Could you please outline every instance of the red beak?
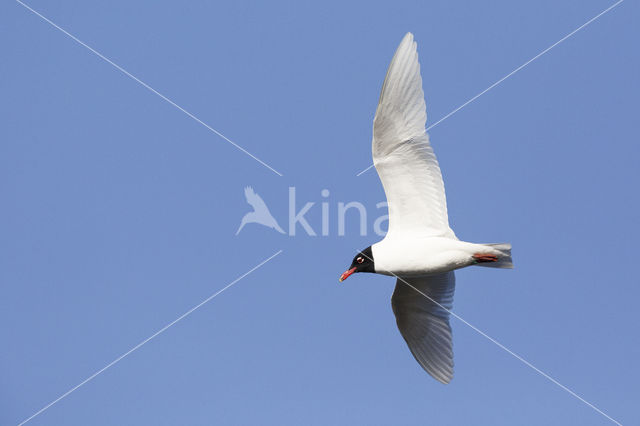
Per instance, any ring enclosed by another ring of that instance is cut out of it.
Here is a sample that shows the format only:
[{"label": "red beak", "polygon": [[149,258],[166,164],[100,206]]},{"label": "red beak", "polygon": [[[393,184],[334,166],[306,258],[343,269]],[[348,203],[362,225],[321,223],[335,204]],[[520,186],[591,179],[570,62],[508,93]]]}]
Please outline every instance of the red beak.
[{"label": "red beak", "polygon": [[345,272],[340,276],[339,281],[342,282],[356,271],[356,267],[353,267]]}]

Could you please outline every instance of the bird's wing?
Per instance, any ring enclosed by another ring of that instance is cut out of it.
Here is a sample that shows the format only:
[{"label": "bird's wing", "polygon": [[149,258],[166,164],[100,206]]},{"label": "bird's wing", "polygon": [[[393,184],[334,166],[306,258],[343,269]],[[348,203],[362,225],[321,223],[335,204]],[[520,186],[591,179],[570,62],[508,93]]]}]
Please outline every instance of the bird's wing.
[{"label": "bird's wing", "polygon": [[400,233],[419,233],[423,235],[456,238],[449,226],[444,186],[439,166],[425,129],[425,125],[427,116],[417,51],[412,33],[408,33],[401,42],[391,62],[384,81],[374,121],[372,147],[374,164],[384,187],[389,207],[389,234]]},{"label": "bird's wing", "polygon": [[416,360],[435,379],[445,384],[449,383],[453,376],[453,353],[451,328],[449,322],[449,311],[452,307],[455,285],[454,271],[446,273],[422,277],[406,278],[398,279],[392,298],[392,306],[399,330]]},{"label": "bird's wing", "polygon": [[249,204],[253,207],[254,211],[262,213],[265,212],[269,212],[268,208],[261,197],[256,193],[254,191],[249,185],[248,187],[245,187],[245,196],[248,204]]}]

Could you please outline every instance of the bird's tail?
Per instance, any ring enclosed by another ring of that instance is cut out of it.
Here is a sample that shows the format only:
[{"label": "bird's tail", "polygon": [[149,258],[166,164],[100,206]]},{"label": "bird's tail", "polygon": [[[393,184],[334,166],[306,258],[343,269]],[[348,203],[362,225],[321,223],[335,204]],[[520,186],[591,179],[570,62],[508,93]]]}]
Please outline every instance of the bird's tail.
[{"label": "bird's tail", "polygon": [[[490,254],[485,255],[483,254],[479,254],[474,256],[478,260],[476,264],[477,266],[481,266],[497,268],[513,268],[513,264],[511,254],[511,243],[490,243],[482,245],[490,248]],[[497,251],[499,253],[492,254]]]}]

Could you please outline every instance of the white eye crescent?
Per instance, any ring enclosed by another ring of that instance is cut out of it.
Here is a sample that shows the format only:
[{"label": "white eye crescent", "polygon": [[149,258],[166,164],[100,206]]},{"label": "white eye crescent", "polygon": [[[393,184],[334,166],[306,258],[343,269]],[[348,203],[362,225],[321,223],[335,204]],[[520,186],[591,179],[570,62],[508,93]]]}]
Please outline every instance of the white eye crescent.
[{"label": "white eye crescent", "polygon": [[364,258],[362,257],[358,257],[357,259],[356,257],[356,262],[360,264],[364,262]]}]

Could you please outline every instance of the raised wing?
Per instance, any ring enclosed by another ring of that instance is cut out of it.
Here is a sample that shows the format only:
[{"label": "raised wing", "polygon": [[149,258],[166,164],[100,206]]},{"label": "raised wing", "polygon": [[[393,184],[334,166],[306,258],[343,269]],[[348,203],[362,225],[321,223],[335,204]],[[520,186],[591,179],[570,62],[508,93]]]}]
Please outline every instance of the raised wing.
[{"label": "raised wing", "polygon": [[252,206],[255,212],[262,213],[266,211],[268,213],[269,211],[266,205],[260,196],[256,193],[254,191],[249,185],[248,187],[245,187],[245,196],[248,204]]},{"label": "raised wing", "polygon": [[449,272],[430,276],[398,279],[392,298],[392,306],[399,330],[407,343],[411,352],[420,365],[434,378],[444,384],[449,383],[453,377],[453,353],[451,328],[449,322],[449,311],[452,307],[455,285],[454,271]]},{"label": "raised wing", "polygon": [[389,207],[389,235],[399,233],[407,233],[456,238],[449,226],[444,186],[439,166],[425,130],[425,125],[427,116],[417,51],[412,33],[408,33],[401,42],[390,64],[382,89],[374,121],[372,147],[374,164],[384,187]]}]

